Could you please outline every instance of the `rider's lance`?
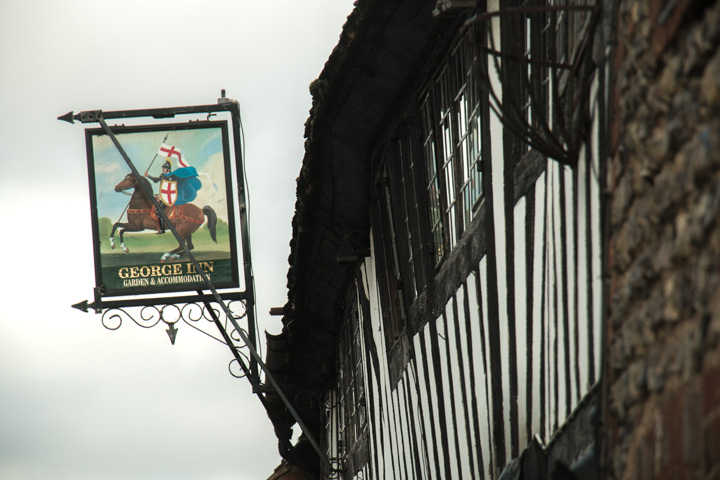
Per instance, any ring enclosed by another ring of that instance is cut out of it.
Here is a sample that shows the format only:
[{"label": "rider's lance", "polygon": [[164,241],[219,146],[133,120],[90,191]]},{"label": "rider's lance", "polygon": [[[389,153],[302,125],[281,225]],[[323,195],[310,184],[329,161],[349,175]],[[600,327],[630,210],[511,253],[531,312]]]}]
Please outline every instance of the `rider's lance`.
[{"label": "rider's lance", "polygon": [[[148,172],[158,155],[156,151],[156,153],[151,162],[144,173],[145,174],[149,173]],[[168,132],[162,142],[164,144],[167,139],[169,134]]]},{"label": "rider's lance", "polygon": [[[156,151],[155,155],[146,170],[145,173],[146,174],[148,173],[157,156],[157,152]],[[124,215],[128,208],[130,203],[127,204],[125,208],[121,214],[119,219],[118,220],[119,223],[123,216]],[[163,143],[168,139],[169,133],[168,133],[163,140]]]}]

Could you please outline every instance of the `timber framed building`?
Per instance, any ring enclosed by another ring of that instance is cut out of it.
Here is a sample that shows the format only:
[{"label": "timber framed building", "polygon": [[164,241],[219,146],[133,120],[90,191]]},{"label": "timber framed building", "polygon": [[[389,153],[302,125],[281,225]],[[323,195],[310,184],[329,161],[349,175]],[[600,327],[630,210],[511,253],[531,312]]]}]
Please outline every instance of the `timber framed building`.
[{"label": "timber framed building", "polygon": [[[720,286],[719,267],[702,259],[720,251],[715,215],[720,182],[718,150],[709,149],[695,185],[672,185],[689,194],[661,201],[654,178],[668,188],[667,170],[688,172],[678,153],[691,142],[718,146],[720,85],[706,70],[720,67],[718,54],[720,2],[683,1],[517,0],[358,0],[320,77],[310,86],[314,102],[306,127],[306,151],[298,181],[283,332],[268,336],[267,362],[322,449],[320,457],[303,437],[291,445],[292,418],[272,392],[265,395],[284,461],[306,478],[379,479],[583,478],[654,477],[666,471],[691,472],[698,478],[720,477],[720,357],[720,313],[711,306]],[[688,131],[676,144],[666,144],[662,163],[640,146],[662,127],[683,87],[699,112],[684,125]],[[654,361],[688,337],[695,361],[679,372],[666,364],[660,388],[649,383]],[[708,219],[694,238],[699,249],[683,254],[655,242],[653,234],[683,236],[681,221],[692,215]],[[676,433],[686,452],[671,462],[660,452]],[[691,284],[701,306],[675,293],[682,279]],[[705,270],[707,278],[671,269],[679,261]],[[666,106],[648,107],[647,91],[667,95]],[[662,204],[661,218],[643,222],[644,211]],[[681,73],[691,40],[697,62]],[[671,85],[670,75],[686,76],[688,85]],[[669,263],[660,269],[652,260],[661,254]],[[644,239],[646,250],[633,238],[631,230]],[[666,418],[680,416],[679,427]],[[690,385],[692,395],[677,394]],[[280,470],[272,478],[290,478]]]}]

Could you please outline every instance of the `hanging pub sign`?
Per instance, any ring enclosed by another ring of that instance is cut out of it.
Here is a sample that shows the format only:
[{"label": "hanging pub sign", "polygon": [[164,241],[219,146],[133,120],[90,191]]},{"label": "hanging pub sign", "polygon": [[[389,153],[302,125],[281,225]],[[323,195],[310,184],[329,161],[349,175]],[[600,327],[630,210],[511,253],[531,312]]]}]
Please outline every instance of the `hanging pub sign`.
[{"label": "hanging pub sign", "polygon": [[[189,123],[137,126],[114,126],[111,130],[138,172],[134,174],[113,140],[103,129],[87,129],[86,136],[94,245],[96,284],[102,296],[116,296],[187,291],[196,291],[206,285],[198,266],[217,288],[235,288],[239,286],[237,266],[237,250],[235,234],[227,121],[198,121]],[[175,231],[197,262],[191,262]],[[156,211],[159,205],[166,219]],[[148,196],[150,191],[155,201]]]}]

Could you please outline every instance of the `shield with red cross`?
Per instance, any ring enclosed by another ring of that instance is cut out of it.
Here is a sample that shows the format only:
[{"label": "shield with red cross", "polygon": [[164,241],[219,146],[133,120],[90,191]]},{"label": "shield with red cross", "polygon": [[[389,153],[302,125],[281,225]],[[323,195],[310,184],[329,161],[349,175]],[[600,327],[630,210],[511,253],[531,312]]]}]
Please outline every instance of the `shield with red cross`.
[{"label": "shield with red cross", "polygon": [[173,206],[177,198],[177,181],[172,181],[163,179],[160,184],[160,198],[163,203],[169,206]]}]

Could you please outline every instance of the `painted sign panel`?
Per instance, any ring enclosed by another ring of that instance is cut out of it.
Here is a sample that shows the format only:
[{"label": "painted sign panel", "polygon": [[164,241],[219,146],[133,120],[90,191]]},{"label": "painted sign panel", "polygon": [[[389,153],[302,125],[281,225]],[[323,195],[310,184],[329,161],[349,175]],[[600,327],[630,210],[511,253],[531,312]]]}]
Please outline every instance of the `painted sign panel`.
[{"label": "painted sign panel", "polygon": [[101,129],[86,129],[93,229],[96,283],[103,296],[112,296],[196,290],[205,286],[204,280],[186,254],[168,225],[163,222],[147,192],[151,192],[173,226],[216,288],[239,287],[227,121],[209,121],[182,124],[121,127],[112,127],[113,132],[139,173],[135,176],[109,136]]}]

